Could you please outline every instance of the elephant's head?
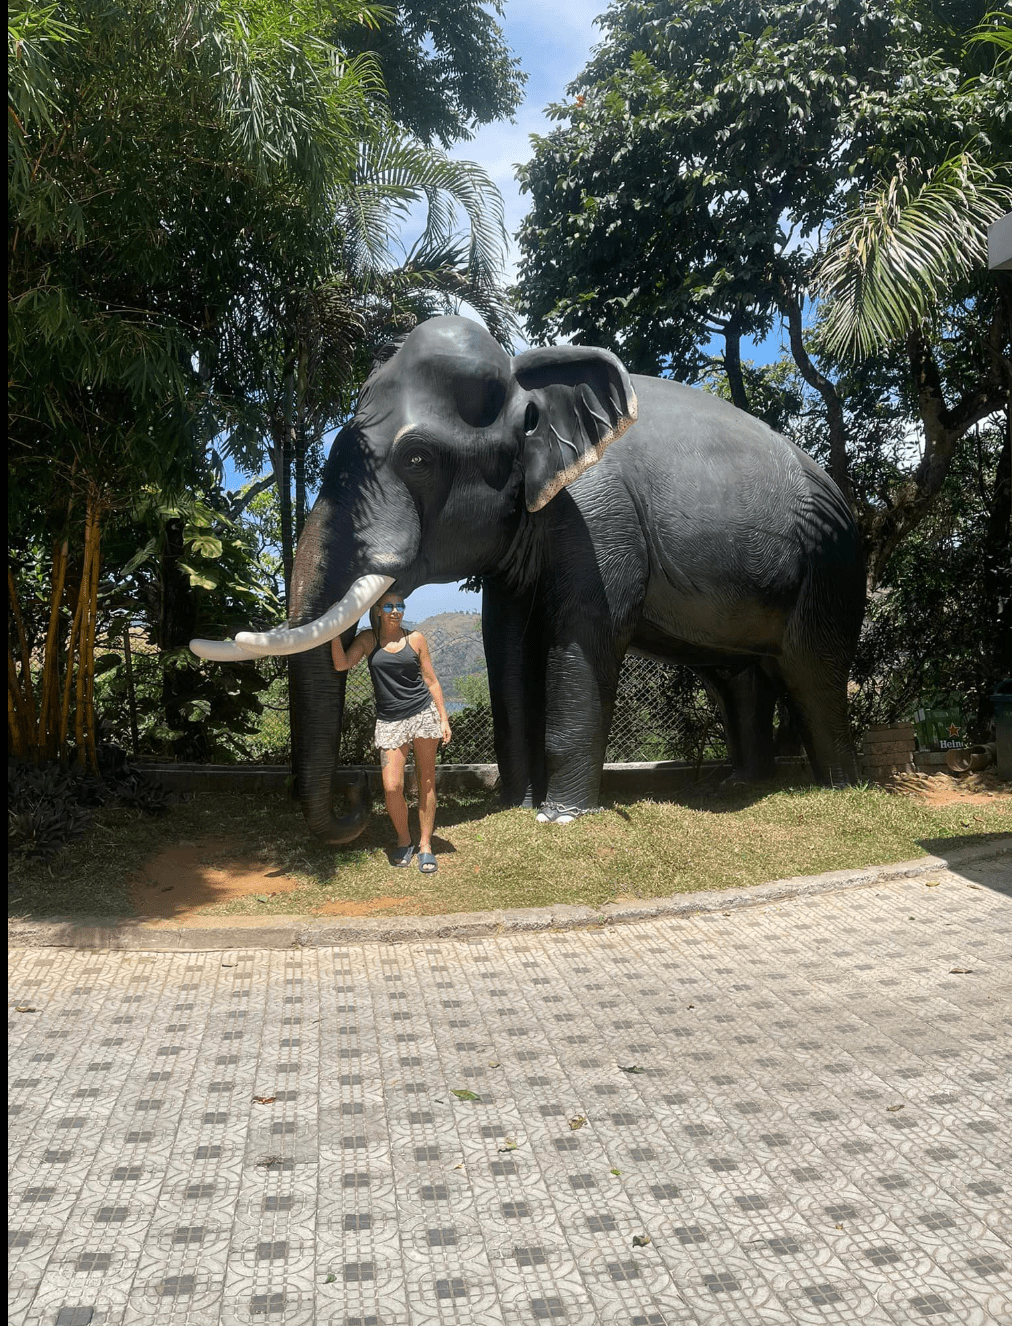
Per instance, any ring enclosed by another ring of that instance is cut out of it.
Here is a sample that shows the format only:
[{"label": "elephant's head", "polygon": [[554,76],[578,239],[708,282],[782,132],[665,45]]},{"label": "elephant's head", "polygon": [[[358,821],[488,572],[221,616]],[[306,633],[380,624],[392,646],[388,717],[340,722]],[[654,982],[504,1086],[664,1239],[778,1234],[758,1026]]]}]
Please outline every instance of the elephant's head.
[{"label": "elephant's head", "polygon": [[191,648],[205,659],[253,658],[267,654],[294,654],[292,679],[296,725],[294,768],[298,792],[311,828],[332,842],[350,841],[365,826],[366,807],[356,804],[344,819],[334,818],[332,803],[346,677],[332,669],[328,642],[341,633],[350,639],[360,615],[394,583],[405,595],[424,583],[452,581],[503,569],[526,512],[535,513],[602,456],[604,449],[636,420],[637,405],[630,378],[617,358],[604,350],[570,346],[532,350],[511,359],[481,325],[462,317],[440,317],[420,324],[366,381],[353,419],[335,440],[325,468],[321,490],[299,542],[292,579],[290,625],[265,633],[238,633],[235,642],[192,641]]}]

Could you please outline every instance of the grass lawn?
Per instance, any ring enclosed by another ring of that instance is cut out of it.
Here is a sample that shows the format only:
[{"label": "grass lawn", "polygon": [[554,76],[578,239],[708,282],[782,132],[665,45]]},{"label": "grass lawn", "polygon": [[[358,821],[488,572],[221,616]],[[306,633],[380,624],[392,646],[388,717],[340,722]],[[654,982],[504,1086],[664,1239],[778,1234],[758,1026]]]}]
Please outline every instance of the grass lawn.
[{"label": "grass lawn", "polygon": [[[144,887],[167,895],[160,903],[168,916],[197,908],[207,915],[292,914],[436,914],[571,903],[598,905],[617,898],[661,896],[702,889],[735,887],[801,874],[899,861],[1012,833],[1012,795],[999,795],[966,804],[935,805],[870,786],[832,792],[807,786],[770,785],[759,789],[685,793],[677,804],[646,801],[617,804],[565,827],[536,824],[533,812],[499,807],[494,795],[442,796],[437,817],[437,875],[391,868],[386,856],[394,836],[379,806],[363,836],[345,849],[324,848],[308,837],[298,806],[278,795],[201,794],[179,801],[162,821],[117,808],[101,809],[86,837],[49,864],[10,860],[10,913],[17,916],[134,914]],[[206,881],[223,873],[240,881],[224,901]],[[149,874],[161,853],[170,873]]]}]

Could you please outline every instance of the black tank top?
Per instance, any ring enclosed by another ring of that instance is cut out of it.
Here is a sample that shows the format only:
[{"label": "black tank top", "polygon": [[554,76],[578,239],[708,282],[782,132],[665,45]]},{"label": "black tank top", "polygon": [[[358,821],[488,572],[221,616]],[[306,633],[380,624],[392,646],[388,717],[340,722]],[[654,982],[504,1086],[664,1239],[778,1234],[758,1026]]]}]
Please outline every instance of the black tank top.
[{"label": "black tank top", "polygon": [[405,635],[404,648],[394,653],[386,651],[378,643],[367,659],[376,697],[377,717],[383,721],[398,721],[409,718],[423,711],[432,701],[432,697],[422,677],[418,656]]}]

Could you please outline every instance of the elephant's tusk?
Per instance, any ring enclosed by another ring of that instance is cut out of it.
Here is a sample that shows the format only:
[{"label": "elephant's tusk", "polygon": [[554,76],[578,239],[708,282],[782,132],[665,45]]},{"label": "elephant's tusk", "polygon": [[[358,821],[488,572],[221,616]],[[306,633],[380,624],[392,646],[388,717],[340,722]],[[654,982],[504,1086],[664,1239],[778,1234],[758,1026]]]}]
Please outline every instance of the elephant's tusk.
[{"label": "elephant's tusk", "polygon": [[316,620],[296,628],[278,628],[272,631],[259,633],[239,632],[236,637],[237,646],[250,651],[251,656],[291,654],[303,652],[329,642],[359,620],[363,612],[374,604],[394,581],[394,577],[372,574],[358,578],[342,599]]},{"label": "elephant's tusk", "polygon": [[198,657],[214,661],[243,661],[261,657],[261,653],[246,649],[231,641],[222,641],[196,638],[189,642],[189,649]]}]

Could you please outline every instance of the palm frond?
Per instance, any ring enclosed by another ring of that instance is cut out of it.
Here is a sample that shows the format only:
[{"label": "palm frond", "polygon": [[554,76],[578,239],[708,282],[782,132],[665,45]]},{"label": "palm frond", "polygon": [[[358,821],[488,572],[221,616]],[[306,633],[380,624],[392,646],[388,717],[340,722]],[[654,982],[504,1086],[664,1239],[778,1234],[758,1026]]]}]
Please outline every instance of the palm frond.
[{"label": "palm frond", "polygon": [[930,173],[923,173],[917,160],[901,161],[894,175],[868,194],[831,232],[813,278],[813,289],[820,302],[821,337],[828,351],[837,357],[863,358],[904,337],[912,327],[930,317],[958,281],[987,261],[987,226],[1012,207],[1012,189],[965,150],[953,154]]},{"label": "palm frond", "polygon": [[502,196],[487,173],[475,163],[451,159],[439,150],[387,133],[361,142],[357,167],[345,196],[339,200],[338,219],[353,246],[372,265],[381,263],[400,225],[416,204],[426,204],[425,229],[415,248],[425,250],[450,242],[456,233],[457,207],[464,211],[469,229],[468,271],[476,282],[494,286],[502,282],[507,241]]}]

